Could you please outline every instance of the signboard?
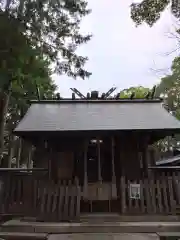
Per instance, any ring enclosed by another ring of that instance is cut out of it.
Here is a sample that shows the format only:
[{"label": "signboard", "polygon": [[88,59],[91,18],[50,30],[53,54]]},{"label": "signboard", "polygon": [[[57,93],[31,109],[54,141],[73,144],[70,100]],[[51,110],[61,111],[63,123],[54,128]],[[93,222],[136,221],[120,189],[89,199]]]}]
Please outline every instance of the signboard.
[{"label": "signboard", "polygon": [[130,194],[129,194],[131,199],[140,199],[140,184],[135,184],[131,183],[129,187]]}]

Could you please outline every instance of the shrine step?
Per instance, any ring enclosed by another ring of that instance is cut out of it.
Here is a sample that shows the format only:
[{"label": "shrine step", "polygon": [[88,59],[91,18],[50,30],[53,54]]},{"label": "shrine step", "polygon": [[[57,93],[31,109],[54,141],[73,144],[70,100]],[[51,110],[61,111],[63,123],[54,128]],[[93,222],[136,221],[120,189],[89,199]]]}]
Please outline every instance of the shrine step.
[{"label": "shrine step", "polygon": [[103,213],[93,213],[91,214],[82,214],[80,217],[80,222],[118,222],[120,217],[120,215],[119,214]]},{"label": "shrine step", "polygon": [[1,225],[1,232],[10,232],[33,233],[62,234],[69,233],[67,234],[88,233],[141,233],[145,233],[168,232],[178,232],[180,228],[180,222],[119,222],[115,221],[111,222],[95,222],[97,221],[91,222],[72,223],[42,222],[28,222],[17,220],[11,220]]},{"label": "shrine step", "polygon": [[174,215],[124,215],[113,213],[88,213],[86,214],[81,214],[80,218],[80,222],[180,222],[180,216]]},{"label": "shrine step", "polygon": [[113,233],[103,234],[105,233],[100,233],[92,234],[94,233],[90,233],[86,234],[55,234],[49,235],[48,240],[85,240],[83,239],[90,240],[128,240],[159,240],[159,238],[157,234],[137,234],[131,233],[133,234],[119,233],[115,234]]},{"label": "shrine step", "polygon": [[0,239],[11,240],[43,240],[47,239],[48,234],[42,233],[36,233],[20,232],[0,232]]}]

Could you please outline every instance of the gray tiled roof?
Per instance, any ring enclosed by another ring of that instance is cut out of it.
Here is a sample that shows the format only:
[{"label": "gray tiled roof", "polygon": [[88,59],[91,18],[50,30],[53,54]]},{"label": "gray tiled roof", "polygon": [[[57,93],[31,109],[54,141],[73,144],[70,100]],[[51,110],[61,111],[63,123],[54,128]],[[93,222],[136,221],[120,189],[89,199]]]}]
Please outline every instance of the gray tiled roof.
[{"label": "gray tiled roof", "polygon": [[97,101],[95,102],[75,102],[70,101],[64,102],[63,101],[58,103],[54,102],[50,103],[33,103],[15,130],[15,132],[44,131],[72,131],[77,130],[81,131],[96,130],[130,130],[173,129],[180,129],[180,122],[165,110],[160,102],[135,102],[131,101],[127,102],[119,102],[110,101],[102,103]]}]

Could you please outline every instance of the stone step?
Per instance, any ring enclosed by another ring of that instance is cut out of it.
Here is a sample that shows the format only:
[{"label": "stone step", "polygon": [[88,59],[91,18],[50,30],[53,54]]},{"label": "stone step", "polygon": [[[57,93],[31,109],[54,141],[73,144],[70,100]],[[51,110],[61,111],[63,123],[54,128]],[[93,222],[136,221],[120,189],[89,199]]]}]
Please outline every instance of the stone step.
[{"label": "stone step", "polygon": [[40,233],[31,233],[25,232],[27,233],[19,232],[0,232],[0,239],[11,240],[46,240],[48,236],[48,234]]},{"label": "stone step", "polygon": [[157,235],[162,238],[164,239],[172,237],[171,238],[173,237],[173,240],[175,238],[180,239],[180,232],[157,232]]},{"label": "stone step", "polygon": [[90,240],[137,240],[159,240],[159,238],[157,234],[145,234],[133,233],[129,234],[125,233],[90,233],[68,234],[48,234],[50,235],[37,233],[33,233],[9,232],[0,232],[0,239],[9,240],[85,240],[83,239]]},{"label": "stone step", "polygon": [[180,228],[180,222],[115,222],[93,223],[55,223],[49,222],[51,223],[45,222],[28,222],[17,220],[11,220],[1,225],[1,232],[14,232],[45,233],[51,233],[55,234],[62,233],[60,234],[69,233],[125,233],[146,233],[167,232],[178,232]]},{"label": "stone step", "polygon": [[49,235],[48,240],[85,240],[83,239],[90,240],[128,240],[159,240],[159,238],[157,234],[128,234],[124,233],[116,234],[110,233],[106,234],[102,233],[98,233],[94,234],[90,233],[88,234],[57,234]]},{"label": "stone step", "polygon": [[98,213],[94,214],[81,214],[80,218],[80,222],[173,222],[180,221],[180,216],[174,215],[129,215],[111,214]]}]

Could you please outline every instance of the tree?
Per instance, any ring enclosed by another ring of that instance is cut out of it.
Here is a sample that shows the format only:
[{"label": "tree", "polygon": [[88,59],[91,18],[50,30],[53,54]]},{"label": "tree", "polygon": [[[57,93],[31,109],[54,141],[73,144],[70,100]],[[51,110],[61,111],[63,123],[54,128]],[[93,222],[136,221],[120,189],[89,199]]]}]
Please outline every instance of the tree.
[{"label": "tree", "polygon": [[157,86],[156,93],[157,96],[161,96],[165,99],[166,105],[167,110],[171,112],[174,115],[180,120],[180,57],[176,57],[173,62],[172,64],[171,71],[172,73],[161,79],[161,81],[159,85]]},{"label": "tree", "polygon": [[[17,138],[14,139],[12,135],[12,131],[26,111],[29,106],[29,100],[33,99],[37,99],[37,92],[36,85],[38,83],[41,97],[43,97],[45,94],[48,99],[54,97],[56,86],[50,77],[50,71],[49,71],[45,61],[42,61],[42,59],[36,59],[36,63],[35,68],[32,68],[32,75],[30,71],[25,80],[24,78],[19,81],[13,81],[12,85],[10,98],[6,116],[5,121],[5,129],[2,140],[4,144],[3,143],[2,151],[5,164],[3,165],[7,167],[7,163],[10,162],[13,157],[13,151],[16,156],[15,158],[23,162],[27,160],[27,152],[31,150],[29,145]],[[23,149],[23,154],[21,154],[21,149]]]},{"label": "tree", "polygon": [[[10,98],[6,116],[5,121],[5,129],[2,140],[4,144],[2,148],[3,156],[5,164],[4,167],[7,167],[7,163],[14,157],[13,152],[16,156],[15,159],[20,159],[17,162],[21,161],[21,163],[27,160],[28,151],[31,151],[31,147],[19,138],[13,138],[12,131],[26,111],[29,106],[29,100],[33,99],[37,99],[37,93],[36,84],[40,85],[39,86],[41,98],[45,94],[47,98],[51,98],[55,95],[56,86],[51,79],[49,73],[46,63],[41,60],[37,59],[36,62],[36,68],[32,69],[33,70],[32,74],[29,73],[26,78],[25,81],[21,81],[21,87],[17,81],[13,81],[12,85]],[[21,154],[21,149],[23,149],[23,154]],[[19,166],[19,164],[16,165]]]},{"label": "tree", "polygon": [[0,157],[2,157],[3,150],[4,136],[4,131],[6,118],[8,107],[10,95],[10,89],[13,82],[16,81],[20,82],[22,78],[22,66],[26,64],[30,65],[27,63],[33,56],[35,60],[35,53],[33,49],[32,52],[27,40],[23,34],[19,30],[16,25],[15,21],[11,21],[8,19],[6,14],[1,12],[0,15],[0,32],[1,34],[0,43],[0,91],[1,89],[0,96],[1,113],[0,116]]},{"label": "tree", "polygon": [[136,24],[139,25],[144,22],[145,22],[150,26],[151,26],[160,18],[161,14],[170,3],[171,6],[171,11],[174,16],[178,18],[180,17],[180,6],[178,1],[170,0],[172,1],[166,0],[158,0],[160,1],[154,0],[144,0],[140,3],[133,3],[131,6],[131,17]]},{"label": "tree", "polygon": [[83,68],[83,67],[87,59],[86,57],[78,56],[75,52],[78,46],[90,40],[91,36],[87,35],[83,36],[80,32],[80,22],[83,17],[90,13],[90,11],[87,7],[87,2],[80,0],[73,1],[71,0],[22,0],[0,0],[1,11],[4,12],[10,21],[14,20],[17,27],[28,39],[33,47],[42,53],[44,57],[54,64],[54,70],[60,74],[64,73],[75,78],[79,76],[83,79],[91,74]]},{"label": "tree", "polygon": [[[156,89],[156,96],[160,96],[160,97],[164,98],[165,105],[164,105],[168,112],[169,112],[179,120],[180,120],[180,57],[176,57],[173,62],[171,68],[171,74],[167,75],[167,76],[162,78],[159,84]],[[161,150],[164,149],[163,151],[167,151],[169,149],[173,149],[180,145],[180,135],[176,134],[175,136],[166,138],[159,142],[159,146],[161,147]]]},{"label": "tree", "polygon": [[[14,19],[9,20],[6,14],[1,12],[0,15],[0,31],[1,35],[0,42],[0,111],[0,154],[2,159],[4,154],[4,137],[7,140],[11,139],[11,132],[13,128],[19,120],[23,112],[25,112],[28,106],[27,101],[28,99],[37,98],[36,91],[36,84],[38,84],[40,88],[41,95],[45,94],[52,97],[56,88],[52,81],[50,77],[51,73],[49,66],[49,61],[44,59],[42,53],[38,51],[39,50],[33,47],[30,41],[19,29]],[[5,143],[8,147],[8,140]]]},{"label": "tree", "polygon": [[130,97],[132,94],[133,93],[135,94],[134,98],[145,98],[146,94],[151,90],[148,88],[146,88],[142,86],[139,86],[135,87],[131,87],[127,89],[122,90],[120,93],[120,98],[130,98]]},{"label": "tree", "polygon": [[[173,89],[172,84],[173,83],[169,84],[168,79],[166,82],[166,78],[170,77],[169,76],[167,77],[162,79],[160,83],[157,87],[155,93],[155,98],[161,97],[165,97],[167,95],[167,99],[167,101],[165,105],[166,109],[171,112],[170,110],[170,102],[172,102],[171,95],[172,97],[172,94],[166,95],[168,91],[170,93],[172,90]],[[120,98],[130,98],[132,95],[133,93],[134,97],[135,98],[139,98],[141,99],[146,97],[144,96],[147,96],[148,91],[149,93],[153,91],[153,89],[147,88],[142,86],[138,86],[136,87],[131,87],[127,89],[122,90],[120,93]],[[177,135],[173,137],[169,137],[169,136],[161,140],[160,140],[154,144],[161,152],[171,152],[168,150],[172,149],[171,150],[176,147],[178,142],[180,139],[179,135]],[[177,117],[179,117],[180,115],[180,113],[179,116],[177,116],[178,110],[177,110],[174,115]],[[175,105],[176,107],[176,102],[174,100],[174,107]],[[174,70],[174,65],[172,67]],[[176,62],[177,58],[176,60],[173,62]],[[175,107],[171,108],[171,109],[175,109],[173,108]],[[175,64],[176,66],[178,65],[176,64]]]},{"label": "tree", "polygon": [[1,35],[0,42],[0,108],[0,156],[3,156],[5,142],[5,147],[11,149],[10,144],[13,140],[10,133],[21,117],[22,113],[26,111],[28,105],[25,99],[35,98],[36,88],[37,83],[39,85],[41,95],[45,94],[52,97],[56,87],[52,82],[50,77],[51,73],[49,66],[53,64],[53,70],[61,74],[66,73],[68,76],[86,78],[91,74],[83,68],[87,59],[86,57],[78,56],[75,51],[79,45],[88,41],[92,37],[89,35],[84,35],[80,34],[80,29],[79,25],[82,18],[90,12],[87,8],[87,4],[84,0],[71,1],[67,0],[63,1],[41,0],[0,0],[0,31]]}]

